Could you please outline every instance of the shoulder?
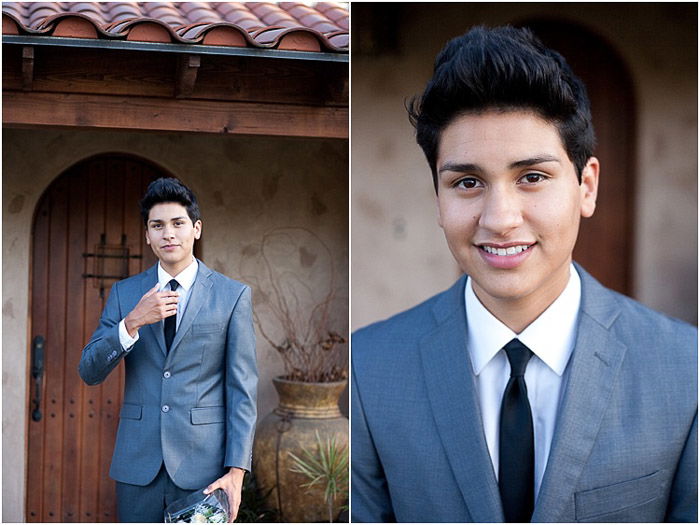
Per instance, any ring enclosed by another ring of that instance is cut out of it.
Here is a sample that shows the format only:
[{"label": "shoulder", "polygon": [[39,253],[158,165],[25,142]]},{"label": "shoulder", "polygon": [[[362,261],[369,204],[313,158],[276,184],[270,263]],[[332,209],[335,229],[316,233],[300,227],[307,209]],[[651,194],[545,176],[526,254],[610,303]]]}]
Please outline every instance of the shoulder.
[{"label": "shoulder", "polygon": [[579,269],[582,279],[582,308],[585,313],[610,330],[610,332],[632,352],[644,352],[645,358],[658,365],[667,367],[661,363],[667,363],[671,368],[676,369],[690,366],[694,368],[697,361],[697,327],[657,311],[631,298],[604,287],[589,275]]},{"label": "shoulder", "polygon": [[698,333],[697,328],[685,322],[654,310],[626,296],[610,291],[617,300],[620,307],[620,314],[612,328],[617,337],[628,346],[636,347],[643,346],[646,354],[657,353],[659,359],[674,361],[676,365],[682,366],[697,362],[697,347]]},{"label": "shoulder", "polygon": [[352,355],[355,362],[360,363],[367,361],[374,365],[379,360],[385,360],[389,363],[395,362],[398,353],[405,357],[408,353],[417,348],[419,342],[439,325],[444,315],[448,315],[463,302],[463,293],[465,277],[458,280],[451,288],[433,296],[421,303],[411,308],[384,320],[371,324],[356,331],[352,334]]},{"label": "shoulder", "polygon": [[251,288],[244,283],[228,277],[225,275],[206,266],[202,261],[198,261],[199,265],[198,274],[198,278],[202,278],[205,279],[218,289],[223,289],[230,293],[235,292],[239,294]]},{"label": "shoulder", "polygon": [[436,301],[438,296],[434,296],[424,302],[409,309],[394,315],[384,320],[373,323],[354,332],[352,336],[353,338],[353,345],[378,344],[385,342],[395,341],[396,338],[407,339],[412,339],[422,334],[421,328],[432,318],[432,306]]},{"label": "shoulder", "polygon": [[633,327],[636,333],[642,332],[650,335],[655,334],[675,340],[685,340],[689,341],[697,338],[697,327],[688,323],[652,309],[637,301],[616,292],[610,291],[617,299],[620,305],[621,315],[619,321],[621,326],[626,326]]}]

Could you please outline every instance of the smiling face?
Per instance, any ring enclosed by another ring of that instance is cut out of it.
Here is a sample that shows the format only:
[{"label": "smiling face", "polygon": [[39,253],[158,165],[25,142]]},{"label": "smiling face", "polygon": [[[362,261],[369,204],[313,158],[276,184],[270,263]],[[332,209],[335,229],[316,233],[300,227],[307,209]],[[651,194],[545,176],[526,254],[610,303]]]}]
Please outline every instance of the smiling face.
[{"label": "smiling face", "polygon": [[569,267],[581,217],[590,217],[595,209],[598,175],[598,161],[592,157],[582,172],[582,184],[578,182],[576,171],[563,146],[557,128],[532,112],[525,111],[490,112],[463,115],[454,119],[442,132],[437,157],[438,187],[437,200],[439,223],[443,229],[450,249],[463,271],[471,276],[475,293],[487,309],[512,328],[503,312],[517,310],[526,319],[525,326],[534,320],[563,290],[568,282]]},{"label": "smiling face", "polygon": [[193,258],[194,240],[200,238],[202,222],[198,220],[193,224],[184,206],[174,202],[167,202],[154,205],[150,210],[146,227],[146,243],[151,246],[152,250],[159,260],[164,270],[170,275],[174,277],[190,264]]}]

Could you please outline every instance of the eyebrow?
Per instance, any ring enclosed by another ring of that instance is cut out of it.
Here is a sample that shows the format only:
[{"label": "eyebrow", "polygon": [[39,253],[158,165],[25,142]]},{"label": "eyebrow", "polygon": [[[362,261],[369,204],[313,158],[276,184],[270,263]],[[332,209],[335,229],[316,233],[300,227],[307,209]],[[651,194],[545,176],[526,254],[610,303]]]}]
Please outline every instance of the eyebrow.
[{"label": "eyebrow", "polygon": [[[149,223],[155,223],[166,222],[162,219],[153,219],[149,220]],[[176,217],[169,219],[171,221],[180,220],[184,220],[185,218],[185,216],[180,216]]]},{"label": "eyebrow", "polygon": [[561,162],[557,157],[549,155],[542,155],[534,157],[513,162],[509,166],[509,168],[526,167],[548,162],[555,162],[559,163]]},{"label": "eyebrow", "polygon": [[[548,162],[561,162],[557,157],[550,155],[540,155],[533,157],[515,161],[509,164],[509,169],[527,167]],[[439,170],[440,174],[446,171],[461,172],[480,172],[485,171],[478,164],[454,162],[446,162]]]}]

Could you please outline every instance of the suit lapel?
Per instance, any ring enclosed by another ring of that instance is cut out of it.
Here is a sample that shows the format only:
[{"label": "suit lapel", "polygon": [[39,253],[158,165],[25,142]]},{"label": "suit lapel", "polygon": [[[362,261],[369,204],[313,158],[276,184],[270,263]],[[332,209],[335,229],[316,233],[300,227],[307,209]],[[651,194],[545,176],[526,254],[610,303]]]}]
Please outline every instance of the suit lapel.
[{"label": "suit lapel", "polygon": [[570,506],[575,488],[595,441],[600,425],[614,389],[616,379],[627,348],[612,335],[610,328],[619,312],[613,295],[577,266],[582,282],[582,303],[576,339],[576,345],[569,364],[569,376],[559,412],[550,454],[532,521],[567,521],[574,518],[565,514],[566,508]]},{"label": "suit lapel", "polygon": [[[187,332],[203,306],[208,301],[211,284],[211,270],[198,260],[198,270],[185,311],[174,338],[168,355],[172,355]],[[163,349],[165,347],[163,341]]]},{"label": "suit lapel", "polygon": [[[144,327],[147,333],[149,333],[152,338],[156,340],[161,352],[165,355],[166,351],[163,330],[161,321],[147,325]],[[158,263],[146,271],[141,286],[142,296],[158,283],[158,275],[157,271]]]},{"label": "suit lapel", "polygon": [[476,522],[493,522],[504,521],[497,483],[488,451],[482,425],[475,380],[467,350],[467,335],[463,294],[466,278],[463,277],[441,297],[434,310],[438,325],[420,343],[422,365],[430,402],[442,444],[469,511],[472,520]]}]

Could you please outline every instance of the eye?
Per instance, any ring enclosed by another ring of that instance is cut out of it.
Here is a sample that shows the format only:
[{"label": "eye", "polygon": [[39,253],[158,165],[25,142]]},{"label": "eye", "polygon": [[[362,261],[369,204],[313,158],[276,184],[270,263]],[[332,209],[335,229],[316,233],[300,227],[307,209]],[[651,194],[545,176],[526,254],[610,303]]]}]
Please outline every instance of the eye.
[{"label": "eye", "polygon": [[153,223],[152,228],[157,230],[162,228],[162,224],[154,224]]},{"label": "eye", "polygon": [[483,183],[478,179],[474,177],[466,177],[457,181],[455,186],[466,190],[478,188],[483,186]]},{"label": "eye", "polygon": [[526,184],[536,184],[544,181],[548,178],[544,175],[539,173],[527,173],[520,178],[519,182]]}]

